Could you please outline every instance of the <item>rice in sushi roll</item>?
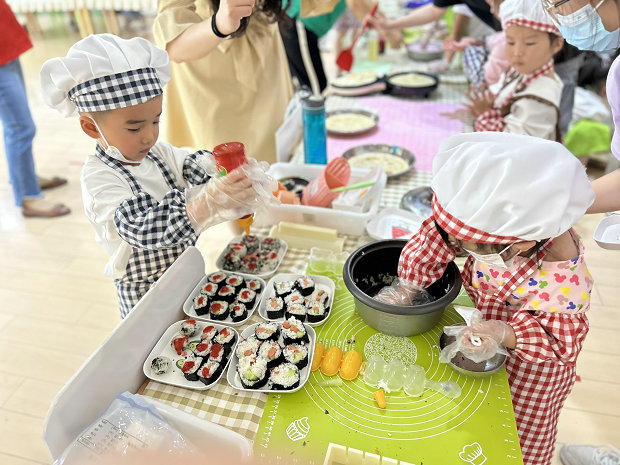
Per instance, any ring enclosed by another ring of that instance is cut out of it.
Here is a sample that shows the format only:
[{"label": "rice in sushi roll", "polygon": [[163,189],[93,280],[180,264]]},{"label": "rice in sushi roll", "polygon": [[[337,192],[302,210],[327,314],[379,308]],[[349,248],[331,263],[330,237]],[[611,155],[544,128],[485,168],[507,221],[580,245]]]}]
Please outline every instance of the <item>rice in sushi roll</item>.
[{"label": "rice in sushi roll", "polygon": [[284,345],[295,344],[303,344],[309,341],[309,339],[304,325],[301,321],[294,317],[291,317],[281,323],[282,328],[281,330],[283,338]]},{"label": "rice in sushi roll", "polygon": [[266,303],[266,311],[268,319],[276,319],[284,317],[284,300],[280,297],[270,297]]},{"label": "rice in sushi roll", "polygon": [[291,363],[282,363],[271,371],[270,378],[273,389],[278,390],[291,390],[296,388],[299,386],[300,376],[298,368]]},{"label": "rice in sushi roll", "polygon": [[205,385],[209,385],[216,381],[219,377],[222,372],[223,368],[223,364],[216,362],[212,361],[208,361],[200,368],[197,374],[200,381]]},{"label": "rice in sushi roll", "polygon": [[177,355],[180,355],[183,350],[187,348],[188,344],[188,339],[190,339],[186,336],[177,335],[172,339],[171,343],[171,347],[176,351]]},{"label": "rice in sushi roll", "polygon": [[217,300],[227,301],[225,302],[231,303],[235,300],[236,294],[236,289],[230,285],[224,284],[219,289],[217,295]]},{"label": "rice in sushi roll", "polygon": [[170,358],[163,356],[158,356],[153,359],[151,363],[151,371],[156,375],[163,375],[169,371],[172,364]]},{"label": "rice in sushi roll", "polygon": [[308,322],[312,323],[316,323],[321,321],[325,319],[327,315],[326,310],[324,306],[321,302],[317,301],[312,301],[308,303],[307,310],[307,314],[306,314]]},{"label": "rice in sushi roll", "polygon": [[181,368],[181,370],[188,381],[198,381],[198,371],[201,365],[203,360],[200,356],[192,360],[185,360]]},{"label": "rice in sushi roll", "polygon": [[279,256],[277,252],[265,252],[261,258],[261,272],[269,272],[277,268],[279,259]]},{"label": "rice in sushi roll", "polygon": [[273,322],[265,322],[258,324],[255,330],[255,335],[259,341],[263,341],[272,340],[277,341],[279,336],[279,327],[277,323]]},{"label": "rice in sushi roll", "polygon": [[208,325],[203,329],[201,337],[202,341],[210,341],[214,338],[217,333],[217,329],[212,325]]},{"label": "rice in sushi roll", "polygon": [[216,320],[224,320],[228,317],[229,313],[229,302],[219,300],[211,303],[209,311],[211,319]]},{"label": "rice in sushi roll", "polygon": [[245,287],[257,293],[261,291],[262,286],[261,282],[257,279],[247,279],[245,282]]},{"label": "rice in sushi roll", "polygon": [[227,277],[227,274],[222,272],[217,272],[213,273],[208,276],[208,280],[213,283],[219,285],[224,284]]},{"label": "rice in sushi roll", "polygon": [[261,244],[261,250],[266,251],[273,251],[278,252],[281,247],[281,242],[279,239],[270,237],[266,237],[262,239]]},{"label": "rice in sushi roll", "polygon": [[235,332],[231,328],[225,327],[220,330],[218,334],[214,337],[213,342],[217,344],[220,344],[226,348],[227,350],[230,349],[235,342]]},{"label": "rice in sushi roll", "polygon": [[277,341],[265,341],[260,347],[258,353],[259,357],[265,358],[267,361],[267,367],[271,368],[277,365],[281,362],[282,353],[282,349]]},{"label": "rice in sushi roll", "polygon": [[242,303],[236,301],[229,305],[229,315],[233,322],[241,322],[247,318],[248,312],[246,306]]},{"label": "rice in sushi roll", "polygon": [[291,293],[293,287],[293,283],[288,281],[281,281],[279,282],[274,282],[273,287],[274,285],[275,296],[284,298],[285,297]]},{"label": "rice in sushi roll", "polygon": [[255,336],[251,336],[246,339],[242,341],[240,341],[236,348],[235,352],[236,356],[240,359],[249,356],[257,354],[262,342],[258,340]]},{"label": "rice in sushi roll", "polygon": [[256,292],[251,290],[247,288],[242,288],[239,292],[237,296],[237,300],[245,305],[249,309],[253,308],[255,302],[256,296]]},{"label": "rice in sushi roll", "polygon": [[217,293],[219,286],[218,284],[211,282],[207,282],[207,283],[203,285],[200,292],[205,295],[209,297],[214,297]]},{"label": "rice in sushi roll", "polygon": [[226,356],[226,351],[224,347],[220,344],[215,343],[211,345],[211,349],[209,355],[209,360],[212,361],[220,362],[220,363],[225,360]]},{"label": "rice in sushi roll", "polygon": [[195,356],[199,357],[208,358],[211,350],[212,344],[210,341],[203,341],[196,345],[196,346],[193,351],[195,355]]},{"label": "rice in sushi roll", "polygon": [[195,335],[198,331],[198,326],[195,319],[189,319],[184,321],[181,325],[180,332],[182,335],[190,337]]},{"label": "rice in sushi roll", "polygon": [[296,291],[294,291],[284,298],[285,303],[287,307],[292,305],[294,304],[298,304],[305,305],[305,297],[301,295],[301,293],[300,292],[295,290]]},{"label": "rice in sushi roll", "polygon": [[240,359],[237,367],[237,371],[239,375],[241,384],[245,389],[258,389],[264,386],[268,380],[267,375],[267,361],[263,358],[253,355]]},{"label": "rice in sushi roll", "polygon": [[284,316],[286,318],[294,317],[298,319],[298,320],[302,322],[306,319],[306,315],[307,309],[305,305],[298,303],[293,303],[295,304],[288,305],[285,311]]},{"label": "rice in sushi roll", "polygon": [[226,278],[225,283],[230,286],[236,289],[240,288],[244,283],[244,281],[242,277],[238,275],[232,274]]},{"label": "rice in sushi roll", "polygon": [[283,349],[283,353],[285,361],[293,364],[300,370],[307,366],[308,362],[308,350],[306,346],[297,344],[289,344]]},{"label": "rice in sushi roll", "polygon": [[193,307],[197,315],[200,316],[209,313],[209,297],[202,294],[198,294],[194,300]]},{"label": "rice in sushi roll", "polygon": [[260,243],[260,239],[255,235],[251,235],[247,234],[242,237],[241,241],[246,247],[248,255],[249,254],[251,254],[255,252],[259,249]]},{"label": "rice in sushi roll", "polygon": [[313,293],[311,294],[309,298],[309,302],[316,301],[321,303],[325,306],[327,307],[327,304],[329,299],[329,295],[326,290],[320,289],[315,289]]},{"label": "rice in sushi roll", "polygon": [[295,280],[295,288],[300,292],[302,296],[307,296],[313,293],[315,289],[315,283],[310,277],[306,276],[301,276]]}]

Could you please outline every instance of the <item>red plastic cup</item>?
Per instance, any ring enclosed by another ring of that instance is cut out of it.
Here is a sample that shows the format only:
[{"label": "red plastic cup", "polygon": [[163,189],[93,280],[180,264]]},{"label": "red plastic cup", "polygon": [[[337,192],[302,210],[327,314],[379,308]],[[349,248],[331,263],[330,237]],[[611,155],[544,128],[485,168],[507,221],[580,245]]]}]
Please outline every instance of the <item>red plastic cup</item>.
[{"label": "red plastic cup", "polygon": [[340,193],[331,191],[331,189],[344,186],[349,182],[350,176],[350,166],[347,160],[341,157],[338,157],[328,163],[326,167],[320,174],[320,175],[309,183],[304,190],[302,197],[302,204],[326,208],[330,206],[332,202]]}]

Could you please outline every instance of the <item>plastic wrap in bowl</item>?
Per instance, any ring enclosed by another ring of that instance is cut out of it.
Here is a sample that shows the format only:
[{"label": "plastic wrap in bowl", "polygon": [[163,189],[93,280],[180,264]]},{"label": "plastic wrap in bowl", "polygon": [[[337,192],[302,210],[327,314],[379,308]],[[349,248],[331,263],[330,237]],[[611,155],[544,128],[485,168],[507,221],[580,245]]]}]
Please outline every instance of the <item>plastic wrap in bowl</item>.
[{"label": "plastic wrap in bowl", "polygon": [[361,318],[370,326],[383,333],[398,336],[409,336],[422,333],[431,329],[439,322],[446,306],[457,297],[461,287],[461,277],[457,266],[452,261],[448,266],[443,276],[426,289],[434,300],[428,303],[412,306],[393,305],[379,301],[373,298],[383,287],[390,284],[396,276],[399,257],[402,250],[407,241],[390,239],[366,244],[352,253],[345,264],[343,271],[343,279],[346,286],[353,296],[356,309]]}]

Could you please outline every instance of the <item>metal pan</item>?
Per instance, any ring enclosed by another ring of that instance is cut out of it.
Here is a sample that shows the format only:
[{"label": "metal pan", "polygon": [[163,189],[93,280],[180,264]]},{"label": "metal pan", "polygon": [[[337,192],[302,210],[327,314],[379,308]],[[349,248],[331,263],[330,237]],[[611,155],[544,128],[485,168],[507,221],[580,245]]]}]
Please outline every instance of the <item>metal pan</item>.
[{"label": "metal pan", "polygon": [[[351,148],[343,153],[342,157],[350,161],[355,156],[373,153],[380,153],[395,156],[405,161],[407,167],[400,170],[389,173],[386,172],[387,177],[391,178],[399,176],[409,171],[415,163],[415,157],[413,153],[402,147],[386,144],[367,144]],[[356,167],[353,163],[351,167]]]},{"label": "metal pan", "polygon": [[[419,97],[427,97],[431,92],[437,88],[439,81],[438,76],[429,73],[408,71],[410,72],[402,72],[393,74],[386,77],[385,79],[387,87],[385,92],[393,95]],[[431,78],[434,82],[430,85],[421,87],[407,86],[400,85],[393,82],[395,77],[407,75],[409,74],[417,74]]]},{"label": "metal pan", "polygon": [[[326,127],[328,134],[340,136],[356,136],[368,133],[376,128],[379,120],[378,114],[367,110],[357,109],[344,109],[328,112],[326,115]],[[370,118],[373,122],[372,126],[357,129],[353,127],[345,129],[330,129],[329,124],[329,118],[338,116],[339,115],[361,115]]]}]

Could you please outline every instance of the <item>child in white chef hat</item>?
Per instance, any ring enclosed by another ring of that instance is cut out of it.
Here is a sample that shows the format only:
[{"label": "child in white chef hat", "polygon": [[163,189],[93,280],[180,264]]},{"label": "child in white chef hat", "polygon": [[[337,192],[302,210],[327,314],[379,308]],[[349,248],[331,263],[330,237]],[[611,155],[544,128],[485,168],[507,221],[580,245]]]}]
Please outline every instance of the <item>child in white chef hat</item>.
[{"label": "child in white chef hat", "polygon": [[[484,319],[465,329],[459,336],[460,345],[467,355],[493,352],[492,347],[504,346],[510,350],[506,365],[523,456],[525,465],[549,465],[551,461],[560,410],[575,381],[575,364],[588,330],[588,320],[585,314],[589,307],[593,281],[584,262],[583,245],[572,227],[584,214],[595,197],[582,164],[561,144],[529,136],[504,133],[486,132],[463,134],[444,140],[433,163],[433,213],[406,245],[401,254],[398,273],[404,289],[427,287],[441,276],[457,251],[463,250],[469,253],[462,275],[465,288]],[[479,336],[481,345],[473,346],[471,336]]]},{"label": "child in white chef hat", "polygon": [[559,128],[560,112],[559,107],[563,84],[561,80],[554,72],[553,56],[563,48],[563,40],[557,28],[546,13],[540,0],[506,0],[500,6],[499,13],[506,40],[506,57],[510,67],[502,76],[499,81],[488,89],[472,89],[467,95],[470,101],[468,106],[472,115],[476,118],[475,131],[499,131],[531,135],[557,141],[562,140]]},{"label": "child in white chef hat", "polygon": [[192,154],[165,143],[158,143],[163,87],[170,78],[168,54],[143,38],[125,40],[111,34],[90,35],[73,45],[65,57],[48,60],[41,69],[42,90],[46,102],[65,116],[79,115],[80,126],[85,133],[97,141],[95,153],[88,156],[82,170],[81,181],[85,213],[95,229],[96,239],[111,256],[104,273],[114,278],[122,317],[126,315],[163,273],[187,247],[194,245],[199,234],[211,225],[234,219],[255,211],[260,200],[275,189],[275,182],[263,173],[266,167],[251,160],[246,169],[234,170],[225,177],[211,178],[215,165],[210,151],[199,151]]}]

